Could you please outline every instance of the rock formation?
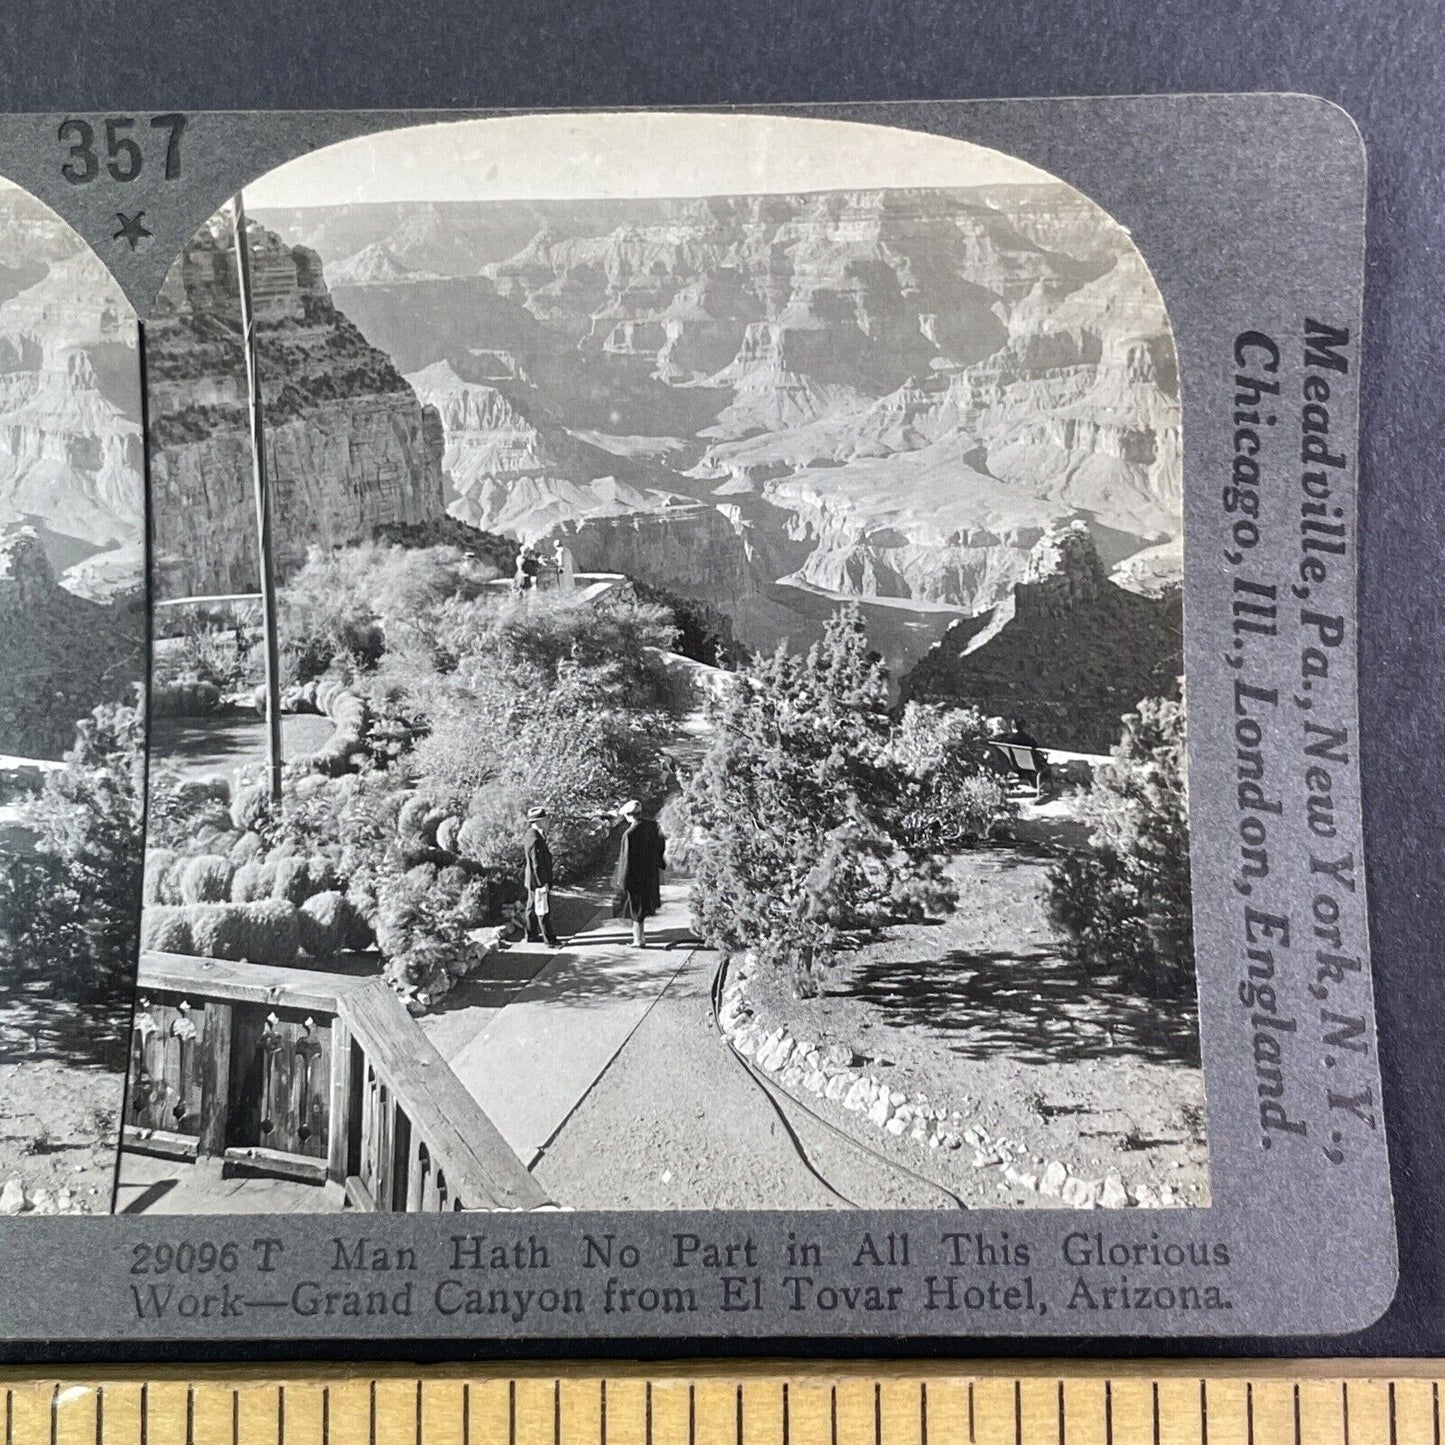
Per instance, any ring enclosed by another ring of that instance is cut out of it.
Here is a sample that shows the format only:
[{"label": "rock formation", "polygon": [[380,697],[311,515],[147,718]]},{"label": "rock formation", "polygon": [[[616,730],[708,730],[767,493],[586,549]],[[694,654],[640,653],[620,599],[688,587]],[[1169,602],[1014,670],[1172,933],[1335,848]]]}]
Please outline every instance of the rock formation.
[{"label": "rock formation", "polygon": [[[1044,531],[1075,519],[1087,522],[1108,567],[1148,554],[1118,578],[1153,591],[1177,580],[1180,498],[1179,414],[1173,345],[1158,294],[1124,233],[1096,206],[1061,184],[956,190],[867,191],[676,200],[502,203],[420,208],[336,208],[277,220],[355,282],[344,291],[370,341],[406,361],[415,386],[443,414],[454,515],[528,539],[560,526],[586,526],[590,564],[612,571],[650,562],[635,554],[634,535],[711,537],[722,554],[697,575],[728,576],[740,543],[753,596],[790,581],[825,594],[979,612],[1007,599]],[[717,508],[728,527],[697,523],[692,503]],[[496,254],[526,224],[532,229],[522,244]]]},{"label": "rock formation", "polygon": [[0,538],[0,753],[39,758],[59,758],[74,742],[75,723],[103,701],[132,701],[135,686],[143,680],[145,616],[137,598],[110,607],[83,599],[60,585],[35,528],[19,527]]},{"label": "rock formation", "polygon": [[1043,746],[1105,754],[1119,737],[1121,718],[1147,696],[1177,696],[1182,664],[1182,607],[1177,587],[1156,598],[1126,591],[1110,580],[1087,528],[1079,523],[1048,530],[1030,550],[1022,577],[1006,600],[983,616],[957,622],[902,680],[903,699],[973,705],[990,715],[1021,717]]},{"label": "rock formation", "polygon": [[0,525],[29,522],[59,571],[91,555],[129,549],[123,569],[133,585],[139,582],[138,543],[143,515],[136,325],[122,294],[107,269],[62,220],[23,190],[0,191]]},{"label": "rock formation", "polygon": [[[317,256],[252,225],[253,284],[278,573],[283,577],[302,563],[310,546],[328,548],[369,538],[380,526],[420,524],[443,515],[443,424],[434,410],[423,407],[386,355],[372,347],[331,301]],[[148,327],[156,577],[162,596],[254,590],[258,580],[250,434],[235,266],[229,231],[219,223],[198,232],[168,276]]]}]

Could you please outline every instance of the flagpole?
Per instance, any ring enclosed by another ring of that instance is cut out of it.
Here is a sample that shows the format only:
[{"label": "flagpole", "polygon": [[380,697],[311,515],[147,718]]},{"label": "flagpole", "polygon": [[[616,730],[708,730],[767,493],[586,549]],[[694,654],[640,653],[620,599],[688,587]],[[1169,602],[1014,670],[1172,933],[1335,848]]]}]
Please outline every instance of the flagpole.
[{"label": "flagpole", "polygon": [[269,793],[274,808],[279,812],[282,796],[282,757],[278,620],[272,536],[272,512],[264,444],[264,415],[258,364],[252,298],[251,262],[243,197],[239,190],[234,197],[234,236],[238,273],[249,408],[257,524],[262,620],[265,645],[265,678]]}]

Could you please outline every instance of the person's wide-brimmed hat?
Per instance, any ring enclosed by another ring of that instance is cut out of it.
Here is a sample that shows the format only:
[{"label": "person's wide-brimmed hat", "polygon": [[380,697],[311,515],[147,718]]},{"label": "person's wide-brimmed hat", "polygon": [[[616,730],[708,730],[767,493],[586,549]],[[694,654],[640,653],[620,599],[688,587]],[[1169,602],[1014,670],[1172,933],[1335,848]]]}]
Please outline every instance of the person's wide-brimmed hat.
[{"label": "person's wide-brimmed hat", "polygon": [[619,815],[625,817],[635,817],[639,815],[641,811],[641,805],[638,800],[632,799],[621,805],[617,810]]},{"label": "person's wide-brimmed hat", "polygon": [[542,806],[533,806],[528,809],[525,816],[527,821],[534,821],[549,816],[548,809]]}]

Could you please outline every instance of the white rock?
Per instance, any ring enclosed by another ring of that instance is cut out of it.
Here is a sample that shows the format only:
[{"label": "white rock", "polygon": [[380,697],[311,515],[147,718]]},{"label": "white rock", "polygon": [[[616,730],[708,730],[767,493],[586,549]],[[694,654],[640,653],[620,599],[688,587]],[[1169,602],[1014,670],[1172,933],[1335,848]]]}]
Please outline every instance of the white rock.
[{"label": "white rock", "polygon": [[1061,1162],[1054,1160],[1047,1163],[1041,1175],[1040,1192],[1049,1197],[1059,1197],[1068,1179],[1067,1167]]},{"label": "white rock", "polygon": [[837,1073],[830,1078],[826,1087],[825,1096],[829,1099],[835,1101],[841,1100],[847,1092],[851,1083],[851,1076],[845,1073]]},{"label": "white rock", "polygon": [[905,1121],[895,1116],[888,1119],[884,1127],[891,1134],[897,1136],[901,1135],[905,1130],[907,1126]]},{"label": "white rock", "polygon": [[1109,1171],[1105,1178],[1099,1200],[1100,1205],[1107,1209],[1125,1209],[1129,1203],[1128,1193],[1117,1171]]},{"label": "white rock", "polygon": [[6,1181],[0,1192],[0,1216],[12,1216],[20,1213],[26,1208],[27,1200],[22,1180],[17,1176]]},{"label": "white rock", "polygon": [[907,1095],[900,1091],[893,1091],[890,1095],[890,1101],[895,1108],[902,1106],[907,1102]]},{"label": "white rock", "polygon": [[887,1097],[880,1097],[875,1099],[868,1109],[867,1114],[869,1121],[880,1127],[886,1126],[890,1116],[890,1105]]},{"label": "white rock", "polygon": [[962,1136],[965,1142],[972,1146],[977,1147],[981,1146],[984,1142],[984,1138],[977,1129],[971,1127],[964,1130]]},{"label": "white rock", "polygon": [[1146,1183],[1142,1183],[1134,1188],[1133,1195],[1136,1202],[1140,1207],[1147,1208],[1157,1207],[1159,1200],[1152,1186]]},{"label": "white rock", "polygon": [[827,1077],[821,1070],[815,1069],[803,1079],[803,1086],[810,1092],[816,1095],[821,1095],[824,1091],[828,1082]]},{"label": "white rock", "polygon": [[1000,1163],[999,1156],[991,1151],[980,1150],[975,1153],[972,1163],[973,1168],[983,1168],[995,1166]]}]

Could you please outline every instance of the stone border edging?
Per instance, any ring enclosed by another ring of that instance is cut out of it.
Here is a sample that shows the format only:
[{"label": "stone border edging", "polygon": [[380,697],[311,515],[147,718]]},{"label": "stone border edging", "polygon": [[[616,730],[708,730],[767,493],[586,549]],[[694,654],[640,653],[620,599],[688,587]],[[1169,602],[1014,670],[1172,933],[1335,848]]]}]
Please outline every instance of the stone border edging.
[{"label": "stone border edging", "polygon": [[858,1115],[886,1133],[932,1149],[957,1150],[972,1146],[974,1169],[997,1169],[1008,1183],[1077,1208],[1178,1207],[1180,1200],[1170,1185],[1127,1185],[1117,1170],[1109,1170],[1101,1180],[1077,1175],[1062,1160],[1049,1159],[1040,1170],[1026,1168],[1016,1158],[1018,1147],[975,1124],[964,1124],[960,1113],[931,1102],[925,1095],[893,1090],[867,1070],[867,1061],[842,1044],[820,1045],[796,1037],[783,1025],[769,1030],[747,997],[745,985],[757,963],[749,954],[725,960],[718,1021],[728,1045],[793,1093],[800,1089]]}]

